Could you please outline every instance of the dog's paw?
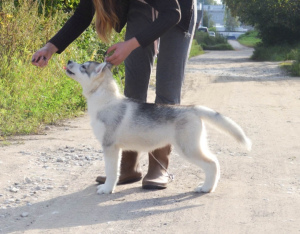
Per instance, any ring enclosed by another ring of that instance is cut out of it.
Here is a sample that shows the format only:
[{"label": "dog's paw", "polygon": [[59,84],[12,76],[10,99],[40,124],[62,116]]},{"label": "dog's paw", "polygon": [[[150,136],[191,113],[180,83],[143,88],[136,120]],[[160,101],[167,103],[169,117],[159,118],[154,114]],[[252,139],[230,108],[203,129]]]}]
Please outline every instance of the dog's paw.
[{"label": "dog's paw", "polygon": [[214,191],[210,188],[208,188],[203,186],[199,186],[195,188],[197,189],[193,190],[198,193],[209,193]]},{"label": "dog's paw", "polygon": [[102,185],[97,186],[97,193],[100,194],[109,194],[113,193],[113,189],[109,187],[104,184]]}]

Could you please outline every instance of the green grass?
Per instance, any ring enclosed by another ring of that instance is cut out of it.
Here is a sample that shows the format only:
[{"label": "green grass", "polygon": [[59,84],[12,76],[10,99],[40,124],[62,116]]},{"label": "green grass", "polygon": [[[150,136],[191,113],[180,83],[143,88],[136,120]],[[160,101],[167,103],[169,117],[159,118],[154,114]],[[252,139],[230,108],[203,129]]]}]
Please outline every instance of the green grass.
[{"label": "green grass", "polygon": [[248,32],[242,35],[236,40],[240,41],[238,42],[245,46],[251,47],[255,47],[257,44],[261,43],[261,39],[258,36],[258,32],[256,31],[248,31]]},{"label": "green grass", "polygon": [[202,48],[197,42],[196,40],[193,40],[189,56],[189,58],[194,57],[199,55],[204,54],[204,52]]},{"label": "green grass", "polygon": [[296,45],[287,45],[289,44],[275,45],[270,46],[266,45],[260,44],[255,47],[255,50],[252,56],[252,59],[259,61],[278,61],[295,60],[299,60],[299,58],[300,44]]},{"label": "green grass", "polygon": [[285,69],[293,76],[300,76],[300,44],[296,44],[290,45],[291,44],[269,45],[265,45],[261,43],[260,43],[255,46],[255,49],[252,56],[251,55],[251,59],[258,61],[284,61],[281,65],[281,67]]},{"label": "green grass", "polygon": [[233,50],[233,47],[231,45],[227,43],[222,43],[224,44],[209,45],[203,45],[204,50]]},{"label": "green grass", "polygon": [[[37,134],[42,132],[45,124],[54,124],[63,119],[70,118],[80,115],[86,110],[86,104],[85,100],[81,94],[81,87],[77,83],[66,76],[63,67],[70,59],[80,62],[84,62],[90,60],[103,61],[103,54],[107,49],[109,45],[105,45],[99,42],[92,26],[79,38],[73,43],[60,55],[54,55],[50,61],[48,66],[42,69],[31,65],[30,61],[34,52],[40,48],[58,31],[65,21],[70,15],[62,12],[58,12],[49,18],[42,14],[38,13],[37,1],[30,0],[24,1],[20,1],[20,5],[17,9],[14,5],[14,0],[8,0],[2,3],[2,12],[0,15],[0,86],[0,140],[10,135],[21,134]],[[119,66],[118,78],[124,79],[124,66]],[[112,39],[112,43],[120,40],[124,33],[120,35],[115,35]]]},{"label": "green grass", "polygon": [[[102,44],[98,39],[93,26],[91,26],[73,43],[60,55],[54,55],[49,62],[48,66],[42,69],[31,65],[30,61],[33,53],[44,45],[61,27],[70,15],[61,11],[53,14],[49,18],[43,14],[39,13],[38,1],[30,0],[21,0],[18,8],[15,7],[14,0],[8,0],[2,3],[2,8],[0,14],[0,117],[0,139],[1,145],[6,145],[5,138],[10,135],[31,134],[39,134],[43,132],[45,125],[55,124],[61,120],[68,118],[72,118],[83,114],[86,109],[86,103],[84,98],[81,94],[81,88],[79,84],[66,76],[63,67],[70,59],[78,62],[93,61],[103,61],[103,55],[109,46],[124,39],[125,30],[120,34],[113,35],[109,45]],[[124,87],[124,81],[125,73],[123,64],[113,71],[116,80],[121,88]],[[195,56],[204,52],[201,47],[194,41],[191,51],[191,56]]]},{"label": "green grass", "polygon": [[280,65],[280,66],[293,76],[295,76],[300,77],[300,62],[298,61],[285,61],[287,62],[282,62]]}]

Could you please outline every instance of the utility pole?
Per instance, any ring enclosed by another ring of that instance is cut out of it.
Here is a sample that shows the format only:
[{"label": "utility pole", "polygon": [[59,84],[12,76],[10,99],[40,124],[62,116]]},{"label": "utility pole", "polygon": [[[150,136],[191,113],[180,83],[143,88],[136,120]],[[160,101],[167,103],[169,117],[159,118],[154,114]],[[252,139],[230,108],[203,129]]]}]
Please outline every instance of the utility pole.
[{"label": "utility pole", "polygon": [[202,12],[201,17],[201,24],[200,24],[203,28],[203,22],[204,8],[204,0],[202,0],[202,4],[201,8]]}]

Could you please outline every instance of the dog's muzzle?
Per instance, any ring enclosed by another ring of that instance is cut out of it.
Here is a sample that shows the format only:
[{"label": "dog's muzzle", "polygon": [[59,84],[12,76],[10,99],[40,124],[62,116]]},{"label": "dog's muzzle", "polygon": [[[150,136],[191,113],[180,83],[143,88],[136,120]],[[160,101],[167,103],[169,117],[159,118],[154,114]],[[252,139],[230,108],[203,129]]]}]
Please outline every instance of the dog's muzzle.
[{"label": "dog's muzzle", "polygon": [[64,71],[65,69],[67,73],[71,75],[75,75],[75,73],[73,73],[73,72],[69,70],[68,65],[69,67],[71,63],[72,65],[73,61],[69,60],[66,68],[64,65],[63,69],[64,67]]}]

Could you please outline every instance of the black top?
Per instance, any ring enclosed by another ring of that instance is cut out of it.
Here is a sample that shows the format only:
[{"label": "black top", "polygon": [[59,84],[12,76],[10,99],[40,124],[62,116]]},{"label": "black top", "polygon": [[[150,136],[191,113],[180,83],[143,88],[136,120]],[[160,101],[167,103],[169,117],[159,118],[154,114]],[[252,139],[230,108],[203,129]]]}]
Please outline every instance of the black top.
[{"label": "black top", "polygon": [[[135,36],[137,40],[142,47],[145,47],[154,41],[170,28],[177,24],[184,32],[188,31],[193,9],[193,0],[145,0],[149,5],[159,12],[158,17],[154,22]],[[73,42],[90,24],[95,13],[94,5],[92,0],[81,0],[73,15],[58,32],[54,37],[48,40],[58,48],[57,54],[63,52],[67,46]],[[127,22],[127,14],[131,0],[115,0],[118,1],[117,15],[119,19],[119,25],[114,29],[118,32],[120,32]]]}]

